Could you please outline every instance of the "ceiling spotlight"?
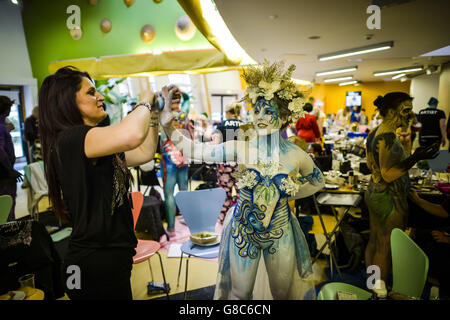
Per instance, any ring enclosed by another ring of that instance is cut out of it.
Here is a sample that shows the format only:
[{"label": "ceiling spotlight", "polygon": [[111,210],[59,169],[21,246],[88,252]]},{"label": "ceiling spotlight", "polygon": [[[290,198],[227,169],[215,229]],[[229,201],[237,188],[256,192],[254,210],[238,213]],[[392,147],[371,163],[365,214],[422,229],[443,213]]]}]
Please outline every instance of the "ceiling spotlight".
[{"label": "ceiling spotlight", "polygon": [[418,66],[416,67],[409,67],[397,69],[382,71],[374,72],[373,75],[376,76],[381,76],[394,74],[411,72],[423,70],[423,66]]},{"label": "ceiling spotlight", "polygon": [[351,66],[353,67],[349,67],[337,69],[325,71],[318,72],[317,71],[316,76],[321,76],[333,74],[349,72],[357,70],[357,66]]},{"label": "ceiling spotlight", "polygon": [[354,81],[343,82],[339,83],[339,86],[343,86],[348,85],[356,84],[359,82],[356,80],[352,80]]},{"label": "ceiling spotlight", "polygon": [[353,78],[353,76],[344,76],[346,77],[332,78],[324,79],[325,84],[326,83],[329,82],[340,81],[349,80]]},{"label": "ceiling spotlight", "polygon": [[389,49],[393,47],[393,41],[382,43],[361,47],[327,54],[319,55],[318,57],[319,61],[324,61],[341,58],[344,57],[356,55],[367,53]]},{"label": "ceiling spotlight", "polygon": [[405,76],[407,74],[405,73],[402,73],[398,74],[392,77],[392,79],[397,79]]}]

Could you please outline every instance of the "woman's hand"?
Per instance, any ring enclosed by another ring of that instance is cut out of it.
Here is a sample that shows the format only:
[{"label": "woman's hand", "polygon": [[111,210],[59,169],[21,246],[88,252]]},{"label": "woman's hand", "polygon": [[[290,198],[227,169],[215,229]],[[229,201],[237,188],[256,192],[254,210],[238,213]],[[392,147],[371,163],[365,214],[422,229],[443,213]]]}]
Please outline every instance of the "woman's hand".
[{"label": "woman's hand", "polygon": [[432,235],[436,242],[441,243],[446,243],[450,244],[450,237],[443,232],[439,231],[432,231]]},{"label": "woman's hand", "polygon": [[152,105],[154,104],[155,96],[155,94],[150,90],[152,89],[146,89],[148,90],[144,90],[140,93],[138,101],[141,102],[146,102],[151,104]]},{"label": "woman's hand", "polygon": [[409,199],[415,203],[419,203],[421,200],[421,199],[416,191],[417,190],[411,189],[410,190],[408,194]]}]

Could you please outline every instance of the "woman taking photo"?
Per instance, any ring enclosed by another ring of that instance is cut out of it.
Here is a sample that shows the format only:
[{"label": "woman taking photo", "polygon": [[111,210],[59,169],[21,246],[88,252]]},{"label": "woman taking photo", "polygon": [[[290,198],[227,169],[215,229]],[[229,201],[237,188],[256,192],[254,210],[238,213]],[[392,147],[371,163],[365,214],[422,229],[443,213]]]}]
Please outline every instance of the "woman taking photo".
[{"label": "woman taking photo", "polygon": [[[64,67],[44,80],[39,95],[39,105],[40,131],[45,172],[49,190],[49,197],[56,215],[61,220],[70,221],[73,228],[64,262],[63,274],[68,278],[66,292],[70,299],[132,299],[130,277],[137,240],[134,233],[132,212],[128,191],[129,182],[131,175],[127,167],[134,167],[152,160],[156,149],[158,133],[158,108],[153,108],[154,95],[150,92],[144,92],[138,107],[118,124],[103,127],[97,126],[107,115],[103,107],[104,96],[97,92],[93,82],[89,75],[72,67]],[[80,282],[70,279],[74,269],[79,272]]]},{"label": "woman taking photo", "polygon": [[370,133],[367,139],[367,165],[372,172],[368,190],[365,195],[365,199],[370,215],[370,236],[365,255],[366,266],[377,265],[381,270],[381,279],[385,284],[391,271],[391,262],[390,239],[391,233],[394,228],[405,229],[408,216],[408,209],[407,198],[409,190],[409,181],[408,170],[418,161],[436,156],[439,149],[439,143],[427,148],[421,147],[417,148],[411,156],[406,152],[396,133],[397,128],[409,126],[414,117],[412,110],[412,99],[408,94],[400,92],[387,93],[384,97],[379,96],[374,102],[378,109],[383,119],[382,123]]}]

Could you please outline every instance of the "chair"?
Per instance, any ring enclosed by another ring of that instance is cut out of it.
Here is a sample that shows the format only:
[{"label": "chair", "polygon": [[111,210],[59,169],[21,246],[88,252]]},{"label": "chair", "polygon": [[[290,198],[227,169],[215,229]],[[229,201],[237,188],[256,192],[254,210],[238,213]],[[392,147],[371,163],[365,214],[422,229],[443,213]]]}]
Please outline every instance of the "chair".
[{"label": "chair", "polygon": [[11,209],[13,200],[11,196],[7,195],[4,195],[0,196],[0,225],[6,223]]},{"label": "chair", "polygon": [[[225,201],[226,193],[224,189],[220,188],[214,188],[191,191],[179,191],[175,196],[176,203],[188,227],[191,234],[202,232],[214,232],[217,221],[222,207]],[[186,274],[184,300],[187,296],[188,274],[189,257],[193,256],[208,259],[218,258],[219,249],[219,243],[208,246],[203,246],[197,245],[188,240],[181,246],[181,256],[178,274],[177,286],[178,286],[182,264],[183,254],[189,255],[186,262]]]},{"label": "chair", "polygon": [[38,209],[39,202],[44,198],[48,196],[48,186],[45,177],[43,161],[38,161],[28,165],[24,167],[25,179],[28,186],[27,193],[28,209],[33,219],[38,220],[39,207]]},{"label": "chair", "polygon": [[357,300],[368,300],[372,297],[372,293],[355,286],[346,283],[338,282],[331,282],[333,283],[328,283],[323,286],[320,291],[317,297],[318,300],[337,300],[337,292],[340,291],[347,293],[354,294],[357,296]]},{"label": "chair", "polygon": [[[168,293],[170,289],[166,281],[164,269],[161,257],[159,253],[160,246],[159,242],[151,240],[142,240],[138,239],[138,243],[136,249],[136,254],[133,258],[133,264],[137,264],[146,261],[148,261],[150,272],[152,276],[152,282],[153,280],[153,274],[150,259],[155,253],[158,255],[162,272],[165,290],[166,295],[169,300],[169,295]],[[132,209],[134,224],[135,227],[144,201],[144,197],[141,192],[137,191],[138,192],[132,192]]]},{"label": "chair", "polygon": [[427,278],[429,263],[427,255],[423,251],[407,234],[400,229],[396,228],[392,230],[391,237],[392,266],[393,278],[393,284],[392,291],[411,297],[420,298],[422,294]]}]

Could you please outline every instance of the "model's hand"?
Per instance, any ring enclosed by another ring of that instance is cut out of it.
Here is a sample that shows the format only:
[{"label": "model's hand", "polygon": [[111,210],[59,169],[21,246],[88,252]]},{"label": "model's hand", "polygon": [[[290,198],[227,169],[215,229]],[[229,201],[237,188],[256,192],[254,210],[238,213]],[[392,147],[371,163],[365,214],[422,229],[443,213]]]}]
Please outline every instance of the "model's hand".
[{"label": "model's hand", "polygon": [[438,231],[432,231],[432,235],[436,242],[441,243],[449,243],[450,245],[450,237],[445,234],[444,232]]},{"label": "model's hand", "polygon": [[433,159],[439,154],[440,142],[436,142],[431,145],[426,147],[421,146],[417,148],[414,153],[414,155],[418,160]]},{"label": "model's hand", "polygon": [[179,90],[175,85],[170,88],[165,85],[162,89],[161,94],[164,100],[164,107],[160,114],[160,122],[163,127],[168,127],[176,116],[172,111],[174,110],[179,111],[179,105],[181,100],[179,94]]}]

